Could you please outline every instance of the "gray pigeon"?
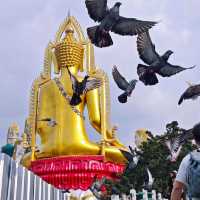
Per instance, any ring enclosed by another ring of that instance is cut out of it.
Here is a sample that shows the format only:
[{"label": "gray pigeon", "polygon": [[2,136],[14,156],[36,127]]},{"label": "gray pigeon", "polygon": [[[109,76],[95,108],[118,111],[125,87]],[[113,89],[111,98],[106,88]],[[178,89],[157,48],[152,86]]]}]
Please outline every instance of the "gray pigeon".
[{"label": "gray pigeon", "polygon": [[81,100],[80,95],[83,95],[81,94],[86,93],[91,90],[96,89],[100,87],[102,83],[101,79],[95,78],[91,78],[93,79],[89,80],[88,81],[89,77],[87,74],[84,78],[83,81],[79,82],[75,76],[71,74],[71,73],[68,68],[68,72],[70,76],[70,78],[72,82],[73,95],[70,102],[70,105],[75,106],[81,103]]},{"label": "gray pigeon", "polygon": [[166,140],[165,143],[168,148],[170,152],[170,156],[168,156],[168,158],[171,162],[175,162],[177,159],[180,153],[182,147],[188,140],[192,140],[193,138],[192,130],[194,129],[185,130],[183,129],[181,133],[182,134],[180,134],[174,138]]},{"label": "gray pigeon", "polygon": [[125,171],[134,169],[137,165],[139,160],[139,158],[141,154],[140,152],[135,149],[134,151],[131,146],[129,146],[130,152],[126,151],[125,151],[121,149],[120,150],[124,157],[127,159],[128,163],[127,167]]},{"label": "gray pigeon", "polygon": [[109,33],[109,31],[122,35],[136,35],[144,32],[153,27],[157,22],[148,21],[144,21],[138,20],[134,18],[126,18],[119,15],[119,8],[122,4],[119,2],[115,3],[115,4],[110,10],[107,6],[107,0],[86,0],[85,3],[88,10],[89,15],[95,22],[99,22],[101,24],[96,26],[88,28],[87,31],[89,37],[92,43],[96,45],[98,47],[104,47],[111,46],[113,43],[112,39]]},{"label": "gray pigeon", "polygon": [[192,99],[194,100],[200,96],[200,84],[196,85],[192,85],[185,90],[185,91],[181,96],[179,100],[178,105],[179,105],[184,101],[182,100],[188,99]]},{"label": "gray pigeon", "polygon": [[119,88],[124,91],[125,91],[124,93],[119,96],[118,97],[119,102],[121,103],[125,103],[127,102],[127,98],[128,96],[130,97],[136,85],[137,80],[135,80],[135,79],[129,82],[121,75],[117,69],[117,68],[115,65],[112,70],[112,73],[114,80]]},{"label": "gray pigeon", "polygon": [[146,168],[146,172],[144,178],[144,189],[148,190],[148,191],[152,190],[152,187],[154,182],[154,178],[153,178],[151,173],[149,169],[150,168]]},{"label": "gray pigeon", "polygon": [[180,66],[170,64],[168,61],[170,55],[174,53],[170,50],[166,51],[161,57],[155,50],[155,46],[152,42],[148,31],[138,35],[137,40],[137,49],[140,57],[148,66],[141,64],[138,65],[137,70],[138,75],[140,80],[146,85],[154,85],[158,83],[158,79],[157,78],[156,73],[163,77],[169,77],[187,69],[191,69],[195,67],[195,66],[188,68],[184,68]]}]

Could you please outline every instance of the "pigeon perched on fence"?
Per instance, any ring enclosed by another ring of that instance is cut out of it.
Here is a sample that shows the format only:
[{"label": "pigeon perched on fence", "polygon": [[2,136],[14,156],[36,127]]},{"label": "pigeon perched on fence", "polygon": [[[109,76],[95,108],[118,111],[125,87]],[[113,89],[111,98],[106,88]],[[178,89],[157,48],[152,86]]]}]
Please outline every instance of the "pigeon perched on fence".
[{"label": "pigeon perched on fence", "polygon": [[198,85],[190,85],[181,96],[179,100],[178,105],[180,105],[183,101],[184,100],[188,99],[192,99],[194,100],[198,98],[199,95],[200,97],[200,84],[196,84]]},{"label": "pigeon perched on fence", "polygon": [[176,161],[178,157],[182,147],[188,140],[192,140],[193,138],[192,130],[194,129],[190,129],[188,130],[182,130],[182,133],[177,136],[174,138],[169,139],[165,141],[165,143],[168,148],[170,152],[170,154],[167,159],[168,159],[172,162],[175,162]]},{"label": "pigeon perched on fence", "polygon": [[148,31],[146,32],[138,35],[137,40],[137,48],[140,58],[148,65],[139,64],[137,68],[137,72],[140,80],[146,85],[154,85],[158,83],[158,79],[156,75],[156,73],[163,77],[169,77],[174,75],[184,70],[194,68],[195,66],[187,68],[183,68],[183,67],[177,65],[173,65],[168,62],[170,55],[174,53],[170,50],[166,51],[162,56],[157,53],[154,45],[151,40],[149,32]]},{"label": "pigeon perched on fence", "polygon": [[144,178],[144,189],[149,190],[147,191],[152,190],[153,182],[154,182],[154,178],[153,178],[151,173],[149,169],[150,168],[146,168],[146,172]]},{"label": "pigeon perched on fence", "polygon": [[112,70],[112,72],[113,78],[117,85],[121,90],[125,91],[124,93],[119,96],[118,95],[118,99],[120,103],[125,103],[127,102],[127,98],[128,96],[130,97],[136,85],[137,81],[136,79],[132,80],[129,82],[120,74],[116,66],[114,66]]},{"label": "pigeon perched on fence", "polygon": [[81,98],[80,96],[84,93],[86,93],[91,90],[96,89],[100,87],[102,83],[101,79],[96,78],[92,78],[90,81],[89,78],[90,78],[87,74],[84,78],[80,83],[75,76],[71,74],[71,73],[68,68],[68,70],[70,77],[72,83],[73,95],[70,102],[70,105],[75,106],[81,103]]},{"label": "pigeon perched on fence", "polygon": [[137,165],[140,157],[140,152],[135,149],[134,151],[131,146],[129,146],[130,152],[120,149],[121,152],[126,159],[127,159],[128,163],[127,167],[125,171],[134,169]]},{"label": "pigeon perched on fence", "polygon": [[119,2],[115,3],[115,4],[110,10],[107,6],[107,0],[86,0],[85,2],[89,15],[95,22],[99,22],[101,24],[96,26],[88,28],[87,31],[89,37],[92,43],[96,45],[98,47],[106,47],[112,45],[113,43],[112,39],[109,33],[109,31],[122,35],[136,35],[140,33],[142,33],[153,27],[157,22],[148,21],[144,21],[138,20],[134,18],[126,18],[119,15],[119,8],[122,4]]}]

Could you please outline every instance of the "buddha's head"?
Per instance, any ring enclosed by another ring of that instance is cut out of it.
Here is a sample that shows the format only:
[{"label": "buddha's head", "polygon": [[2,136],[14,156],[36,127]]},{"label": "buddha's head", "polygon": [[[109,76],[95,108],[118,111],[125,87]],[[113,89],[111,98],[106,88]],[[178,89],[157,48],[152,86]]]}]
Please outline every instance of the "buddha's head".
[{"label": "buddha's head", "polygon": [[64,37],[60,43],[56,45],[55,50],[55,54],[57,61],[59,69],[57,70],[59,70],[62,68],[70,67],[74,67],[81,71],[83,71],[83,65],[84,49],[83,45],[79,42],[76,39],[74,35],[74,30],[70,28],[67,28],[65,32],[65,36]]}]

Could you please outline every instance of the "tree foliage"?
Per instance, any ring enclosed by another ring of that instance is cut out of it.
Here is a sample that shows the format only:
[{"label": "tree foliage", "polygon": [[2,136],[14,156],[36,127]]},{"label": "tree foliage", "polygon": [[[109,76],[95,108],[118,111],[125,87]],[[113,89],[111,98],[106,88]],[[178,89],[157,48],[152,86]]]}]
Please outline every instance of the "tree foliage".
[{"label": "tree foliage", "polygon": [[122,175],[120,180],[117,182],[111,182],[107,185],[108,189],[114,187],[118,189],[122,193],[129,193],[130,189],[134,187],[137,191],[141,191],[144,185],[144,176],[146,167],[148,167],[154,178],[154,182],[153,187],[156,191],[161,192],[164,196],[169,198],[169,190],[170,190],[169,186],[170,178],[169,174],[174,170],[178,170],[181,161],[186,154],[194,149],[194,147],[190,141],[186,142],[183,146],[180,154],[176,162],[172,163],[172,162],[166,159],[170,153],[168,149],[164,143],[164,140],[175,137],[180,134],[183,129],[178,126],[178,122],[174,121],[166,125],[166,131],[163,135],[154,137],[146,142],[141,144],[140,148],[142,152],[142,154],[138,163],[137,167],[130,172],[126,172]]}]

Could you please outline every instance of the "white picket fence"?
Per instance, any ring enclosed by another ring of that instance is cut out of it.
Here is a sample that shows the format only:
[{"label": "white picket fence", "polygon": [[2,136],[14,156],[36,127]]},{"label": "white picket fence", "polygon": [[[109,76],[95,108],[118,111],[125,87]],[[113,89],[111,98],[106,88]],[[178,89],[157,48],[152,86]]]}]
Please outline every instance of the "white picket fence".
[{"label": "white picket fence", "polygon": [[[154,191],[153,189],[152,192],[148,192],[145,190],[142,191],[137,193],[136,190],[132,189],[131,188],[129,196],[125,194],[117,195],[113,195],[111,196],[111,200],[134,200],[138,199],[143,200],[166,200],[168,199],[163,199],[161,193],[156,193],[155,189]],[[92,192],[86,191],[88,192],[79,192],[79,194],[71,193],[67,195],[65,200],[77,199],[82,200],[98,200],[93,196],[89,194]]]},{"label": "white picket fence", "polygon": [[[88,192],[80,191],[78,196],[74,195],[76,193],[70,192],[72,193],[65,193],[42,180],[41,178],[35,175],[30,171],[23,167],[18,163],[5,154],[0,154],[0,200],[70,200],[75,199],[86,200],[97,200],[88,189]],[[112,195],[111,200],[134,200],[138,199],[143,200],[164,200],[159,192],[158,195],[154,190],[149,194],[145,189],[141,192],[137,193],[133,188],[128,195],[123,194],[119,196],[117,195]],[[152,198],[148,198],[149,195]],[[140,198],[137,197],[140,196]]]},{"label": "white picket fence", "polygon": [[64,194],[59,190],[44,181],[39,177],[35,175],[30,171],[23,167],[8,156],[5,154],[0,154],[0,200],[65,200],[65,194]]},{"label": "white picket fence", "polygon": [[[161,193],[156,193],[155,189],[154,191],[153,189],[152,192],[148,192],[147,190],[142,190],[144,191],[140,192],[137,193],[135,189],[131,189],[129,195],[123,194],[119,196],[120,195],[113,195],[111,196],[111,200],[134,200],[138,199],[143,200],[168,200],[163,198],[162,197]],[[150,196],[152,197],[147,197]],[[141,197],[138,197],[139,196]]]}]

